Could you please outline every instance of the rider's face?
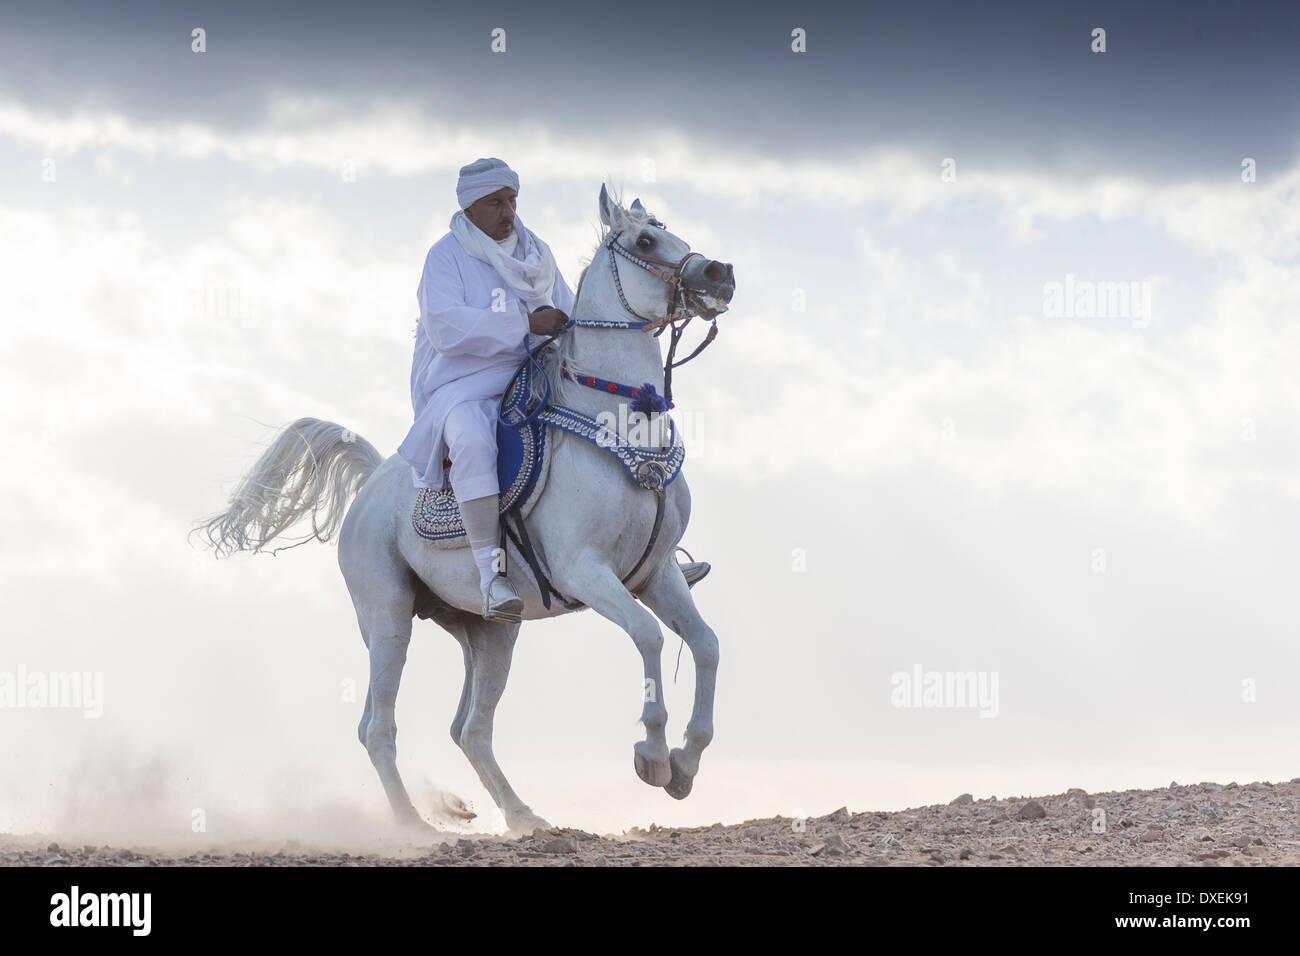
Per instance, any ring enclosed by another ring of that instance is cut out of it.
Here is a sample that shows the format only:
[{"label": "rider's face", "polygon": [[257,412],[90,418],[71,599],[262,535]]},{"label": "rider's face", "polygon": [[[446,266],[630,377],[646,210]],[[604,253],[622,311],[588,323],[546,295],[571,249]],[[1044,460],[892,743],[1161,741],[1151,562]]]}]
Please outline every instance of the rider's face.
[{"label": "rider's face", "polygon": [[476,227],[495,240],[507,239],[514,227],[517,191],[510,187],[503,188],[479,199],[465,209],[466,216]]}]

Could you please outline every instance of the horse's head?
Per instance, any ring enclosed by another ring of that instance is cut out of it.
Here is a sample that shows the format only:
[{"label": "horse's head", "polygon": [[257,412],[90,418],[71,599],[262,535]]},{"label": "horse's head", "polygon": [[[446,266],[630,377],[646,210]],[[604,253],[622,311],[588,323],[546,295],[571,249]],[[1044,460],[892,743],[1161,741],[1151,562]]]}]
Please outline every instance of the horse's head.
[{"label": "horse's head", "polygon": [[599,200],[600,217],[606,233],[589,269],[604,273],[598,281],[612,285],[623,309],[642,320],[657,321],[694,315],[712,319],[726,310],[735,290],[733,266],[693,252],[685,241],[668,230],[636,200],[627,209],[611,198],[602,184]]}]

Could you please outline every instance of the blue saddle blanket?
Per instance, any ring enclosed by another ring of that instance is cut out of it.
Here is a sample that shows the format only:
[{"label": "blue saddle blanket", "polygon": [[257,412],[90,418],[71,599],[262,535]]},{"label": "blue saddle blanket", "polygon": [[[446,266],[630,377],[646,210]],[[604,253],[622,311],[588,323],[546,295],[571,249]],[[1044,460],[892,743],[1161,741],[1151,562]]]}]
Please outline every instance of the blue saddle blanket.
[{"label": "blue saddle blanket", "polygon": [[[544,471],[546,428],[538,419],[513,428],[499,421],[497,425],[497,461],[500,514],[519,505],[526,514],[540,489],[538,480]],[[466,534],[455,495],[448,482],[443,489],[424,488],[417,494],[412,516],[413,529],[423,538],[452,548],[467,545]],[[533,396],[534,379],[544,374],[535,362],[527,361],[507,395],[501,417],[507,422],[520,423],[541,399]]]}]

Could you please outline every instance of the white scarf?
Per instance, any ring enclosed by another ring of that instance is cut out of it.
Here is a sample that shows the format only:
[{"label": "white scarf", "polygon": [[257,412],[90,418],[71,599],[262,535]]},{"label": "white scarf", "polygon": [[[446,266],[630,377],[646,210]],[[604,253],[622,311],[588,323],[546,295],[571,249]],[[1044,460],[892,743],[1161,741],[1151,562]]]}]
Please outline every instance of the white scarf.
[{"label": "white scarf", "polygon": [[511,252],[474,225],[462,211],[458,211],[450,220],[450,230],[468,254],[492,266],[498,274],[526,304],[530,312],[542,306],[553,306],[552,296],[555,278],[555,262],[549,247],[525,226],[516,215],[515,232],[519,234],[519,242],[527,238],[525,257],[521,260],[514,258]]}]

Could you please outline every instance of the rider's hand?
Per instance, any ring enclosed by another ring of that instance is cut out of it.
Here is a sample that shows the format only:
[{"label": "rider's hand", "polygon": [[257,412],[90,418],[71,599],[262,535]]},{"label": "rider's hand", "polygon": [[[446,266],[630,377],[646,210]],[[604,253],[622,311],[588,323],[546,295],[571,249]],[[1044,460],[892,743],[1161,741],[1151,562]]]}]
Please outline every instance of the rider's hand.
[{"label": "rider's hand", "polygon": [[569,317],[563,311],[556,308],[546,308],[529,314],[529,326],[532,333],[540,335],[554,335],[567,322]]}]

